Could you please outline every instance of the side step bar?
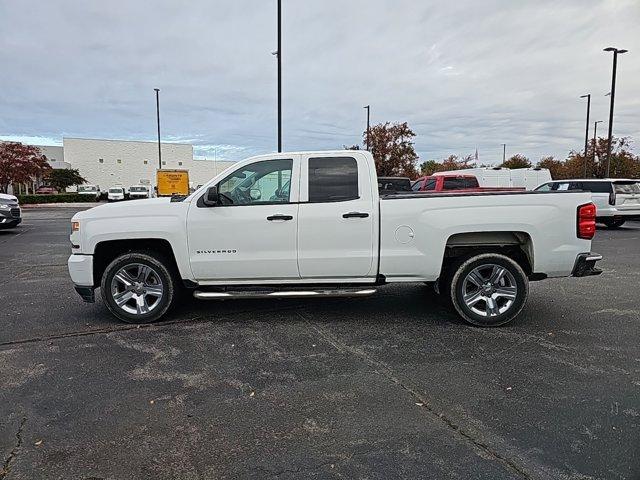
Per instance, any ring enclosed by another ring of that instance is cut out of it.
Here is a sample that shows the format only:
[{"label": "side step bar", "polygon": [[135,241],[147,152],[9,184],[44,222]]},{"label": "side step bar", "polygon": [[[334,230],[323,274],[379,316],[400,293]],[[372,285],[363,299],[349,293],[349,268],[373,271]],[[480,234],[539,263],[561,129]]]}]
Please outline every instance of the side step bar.
[{"label": "side step bar", "polygon": [[360,288],[358,289],[336,289],[314,290],[302,290],[260,291],[229,291],[221,292],[196,290],[193,294],[195,298],[206,300],[245,299],[284,298],[334,297],[356,297],[373,295],[378,290],[371,288],[364,289]]}]

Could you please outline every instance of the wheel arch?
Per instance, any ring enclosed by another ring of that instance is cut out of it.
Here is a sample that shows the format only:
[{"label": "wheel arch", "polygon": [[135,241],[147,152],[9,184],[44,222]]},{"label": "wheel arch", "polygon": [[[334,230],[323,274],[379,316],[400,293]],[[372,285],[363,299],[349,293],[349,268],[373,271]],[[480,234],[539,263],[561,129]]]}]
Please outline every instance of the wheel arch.
[{"label": "wheel arch", "polygon": [[453,264],[463,258],[485,253],[498,253],[515,260],[529,277],[533,277],[534,251],[532,238],[527,232],[517,231],[490,231],[488,232],[470,232],[453,234],[447,239],[440,277],[443,277]]},{"label": "wheel arch", "polygon": [[94,285],[100,285],[102,276],[106,268],[114,259],[123,254],[136,251],[159,255],[170,263],[167,266],[171,272],[180,279],[180,275],[175,255],[172,246],[168,240],[159,238],[140,238],[136,239],[114,240],[108,240],[97,243],[94,250],[93,259],[93,273]]}]

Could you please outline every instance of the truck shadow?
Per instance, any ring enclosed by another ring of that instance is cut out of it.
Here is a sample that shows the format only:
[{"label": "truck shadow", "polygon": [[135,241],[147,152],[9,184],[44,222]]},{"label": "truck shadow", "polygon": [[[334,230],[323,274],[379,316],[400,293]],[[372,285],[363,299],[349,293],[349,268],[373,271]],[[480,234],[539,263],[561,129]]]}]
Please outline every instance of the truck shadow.
[{"label": "truck shadow", "polygon": [[463,324],[464,323],[447,304],[432,288],[422,284],[407,284],[382,286],[375,295],[363,298],[312,298],[295,300],[279,299],[208,301],[187,297],[172,311],[170,321],[179,323],[182,318],[186,321],[197,319],[218,322],[241,321],[276,322],[288,322],[321,321],[358,323],[367,324],[396,322],[444,324],[449,323]]}]

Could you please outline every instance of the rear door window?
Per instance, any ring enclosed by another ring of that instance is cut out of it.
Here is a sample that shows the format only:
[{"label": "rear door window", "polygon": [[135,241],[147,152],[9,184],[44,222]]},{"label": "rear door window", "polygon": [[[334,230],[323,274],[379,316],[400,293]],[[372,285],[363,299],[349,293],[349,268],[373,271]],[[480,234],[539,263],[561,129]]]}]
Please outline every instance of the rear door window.
[{"label": "rear door window", "polygon": [[309,158],[309,202],[317,203],[326,202],[334,202],[351,200],[359,198],[358,191],[358,176],[357,163],[354,157],[335,157],[331,158]]}]

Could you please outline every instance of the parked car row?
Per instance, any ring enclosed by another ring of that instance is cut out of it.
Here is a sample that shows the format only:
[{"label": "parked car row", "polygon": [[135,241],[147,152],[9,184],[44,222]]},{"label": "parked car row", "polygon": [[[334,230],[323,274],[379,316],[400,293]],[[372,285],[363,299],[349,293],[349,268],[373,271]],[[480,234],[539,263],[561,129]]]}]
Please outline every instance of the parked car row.
[{"label": "parked car row", "polygon": [[596,206],[596,221],[605,225],[609,228],[617,228],[623,225],[627,220],[640,220],[640,181],[631,179],[571,179],[553,181],[545,183],[536,188],[535,191],[550,192],[574,191],[578,190],[591,192],[592,201]]}]

